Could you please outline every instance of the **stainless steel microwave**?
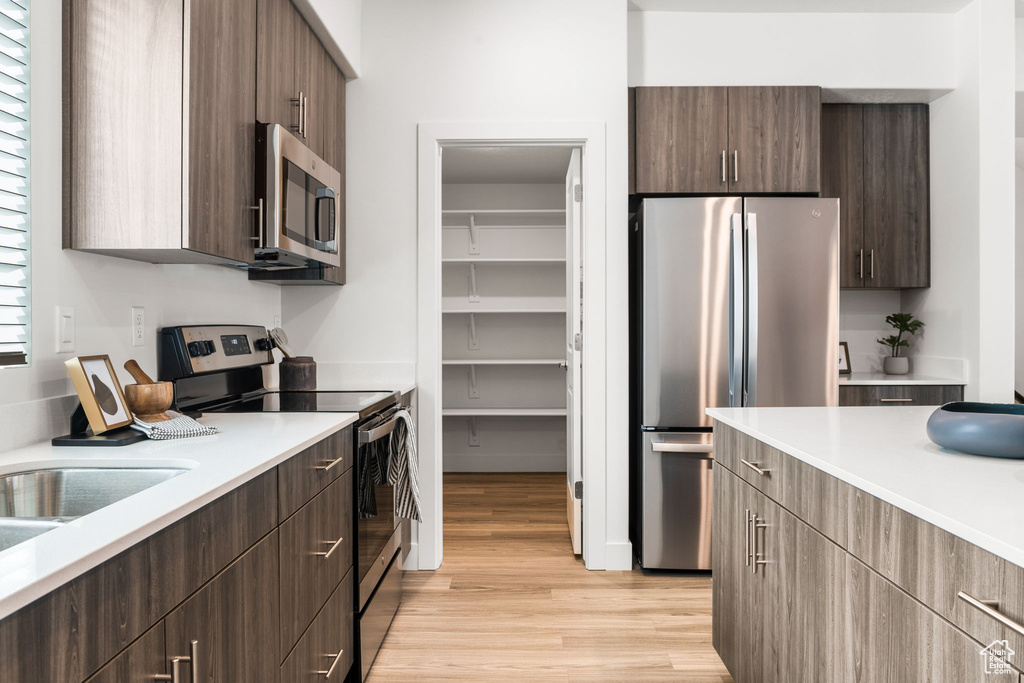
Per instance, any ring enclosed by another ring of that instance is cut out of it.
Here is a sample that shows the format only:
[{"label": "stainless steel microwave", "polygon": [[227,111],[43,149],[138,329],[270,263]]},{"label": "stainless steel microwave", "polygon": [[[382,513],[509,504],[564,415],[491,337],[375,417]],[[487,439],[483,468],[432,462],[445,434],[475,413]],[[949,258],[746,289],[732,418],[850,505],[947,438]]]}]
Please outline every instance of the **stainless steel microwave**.
[{"label": "stainless steel microwave", "polygon": [[258,236],[253,267],[263,269],[299,268],[320,264],[338,268],[341,264],[339,198],[341,194],[341,175],[280,124],[257,125],[257,197],[261,211],[261,230]]}]

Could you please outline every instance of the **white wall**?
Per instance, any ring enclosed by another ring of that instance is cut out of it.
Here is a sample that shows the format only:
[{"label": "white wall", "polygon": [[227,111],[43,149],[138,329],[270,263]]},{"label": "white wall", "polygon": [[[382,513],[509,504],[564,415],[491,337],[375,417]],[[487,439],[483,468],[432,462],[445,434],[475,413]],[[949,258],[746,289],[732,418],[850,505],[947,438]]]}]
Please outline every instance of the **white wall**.
[{"label": "white wall", "polygon": [[1012,0],[976,0],[956,15],[958,65],[957,90],[931,104],[932,285],[929,289],[904,291],[902,298],[903,309],[914,313],[929,326],[918,344],[918,353],[939,357],[959,357],[967,359],[967,399],[1004,402],[1011,401],[1014,372],[1014,219],[1014,9]]},{"label": "white wall", "polygon": [[[0,370],[0,451],[55,435],[48,432],[48,404],[41,405],[38,411],[13,410],[12,404],[63,396],[73,392],[62,362],[75,355],[109,354],[119,371],[122,384],[129,377],[120,367],[128,358],[136,358],[149,373],[156,374],[156,329],[165,325],[208,322],[239,322],[269,325],[280,312],[280,287],[249,283],[244,272],[211,266],[161,266],[61,250],[61,206],[59,186],[61,175],[61,4],[57,2],[35,2],[32,7],[31,78],[32,366]],[[75,354],[57,354],[55,344],[57,305],[74,306],[77,319]],[[146,307],[146,346],[139,348],[130,347],[130,306]]]},{"label": "white wall", "polygon": [[891,333],[892,329],[885,322],[885,316],[900,311],[901,302],[899,291],[866,291],[856,290],[840,292],[840,340],[848,343],[852,371],[857,372],[882,372],[882,359],[885,354],[884,349],[877,343],[878,339]]},{"label": "white wall", "polygon": [[837,89],[945,89],[955,87],[955,52],[951,48],[955,34],[954,15],[930,14],[858,13],[854,14],[629,12],[629,84],[669,86],[696,85],[817,85]]},{"label": "white wall", "polygon": [[[1018,163],[1015,174],[1016,242],[1016,266],[1015,301],[1016,317],[1015,390],[1024,395],[1024,165]],[[1016,139],[1016,146],[1019,151],[1018,156],[1024,155],[1024,139]]]},{"label": "white wall", "polygon": [[363,5],[362,76],[348,85],[348,285],[335,291],[289,289],[283,296],[284,325],[297,346],[316,356],[319,362],[343,361],[351,363],[414,362],[416,358],[417,191],[417,127],[420,122],[467,121],[599,121],[607,124],[607,212],[615,259],[609,266],[609,356],[623,360],[609,369],[608,408],[607,442],[609,450],[608,543],[628,544],[627,511],[626,239],[626,6],[621,0],[492,0],[484,3],[465,0],[425,3],[419,0],[380,0]]},{"label": "white wall", "polygon": [[307,20],[321,38],[327,48],[349,79],[357,78],[361,71],[361,30],[362,0],[293,0]]}]

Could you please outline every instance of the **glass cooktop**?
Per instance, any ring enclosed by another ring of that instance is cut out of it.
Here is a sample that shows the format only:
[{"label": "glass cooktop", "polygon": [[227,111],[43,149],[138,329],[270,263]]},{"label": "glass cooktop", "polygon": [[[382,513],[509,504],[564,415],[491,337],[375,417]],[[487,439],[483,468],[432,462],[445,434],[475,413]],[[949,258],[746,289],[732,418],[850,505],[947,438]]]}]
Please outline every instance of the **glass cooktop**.
[{"label": "glass cooktop", "polygon": [[398,398],[397,392],[379,391],[310,391],[306,392],[270,392],[217,407],[209,412],[255,413],[260,412],[348,412],[359,413],[361,417],[366,417],[396,402]]}]

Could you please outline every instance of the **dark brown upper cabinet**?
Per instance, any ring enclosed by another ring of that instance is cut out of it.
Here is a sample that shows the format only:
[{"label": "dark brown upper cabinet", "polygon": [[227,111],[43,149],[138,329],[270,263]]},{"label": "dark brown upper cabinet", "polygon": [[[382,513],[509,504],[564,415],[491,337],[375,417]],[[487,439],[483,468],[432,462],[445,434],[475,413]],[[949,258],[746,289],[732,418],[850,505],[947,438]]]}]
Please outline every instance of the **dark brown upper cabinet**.
[{"label": "dark brown upper cabinet", "polygon": [[842,287],[894,289],[930,287],[929,109],[925,104],[882,105],[829,104],[822,107],[822,196],[840,198],[842,243],[840,272]]},{"label": "dark brown upper cabinet", "polygon": [[135,2],[131,0],[64,0],[64,231],[63,247],[153,262],[237,264],[250,261],[257,220],[253,189],[256,82],[256,0],[194,1],[186,14],[183,2]]},{"label": "dark brown upper cabinet", "polygon": [[635,173],[637,193],[719,194],[723,193],[768,194],[816,194],[820,186],[820,87],[639,87],[635,93]]}]

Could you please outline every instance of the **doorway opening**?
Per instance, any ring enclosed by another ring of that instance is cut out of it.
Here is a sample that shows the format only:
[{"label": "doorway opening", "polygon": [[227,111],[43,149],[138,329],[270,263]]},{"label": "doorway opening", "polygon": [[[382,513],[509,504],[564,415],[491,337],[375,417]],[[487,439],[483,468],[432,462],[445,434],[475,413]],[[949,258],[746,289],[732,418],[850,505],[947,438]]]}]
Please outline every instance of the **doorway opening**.
[{"label": "doorway opening", "polygon": [[547,525],[557,548],[557,517],[564,517],[563,540],[566,553],[582,554],[582,421],[581,398],[582,352],[582,187],[581,148],[572,146],[516,144],[463,144],[444,147],[441,159],[441,229],[440,262],[442,458],[446,522],[455,534],[464,526],[479,527],[481,510],[492,522],[491,535],[513,531],[518,523]]}]

